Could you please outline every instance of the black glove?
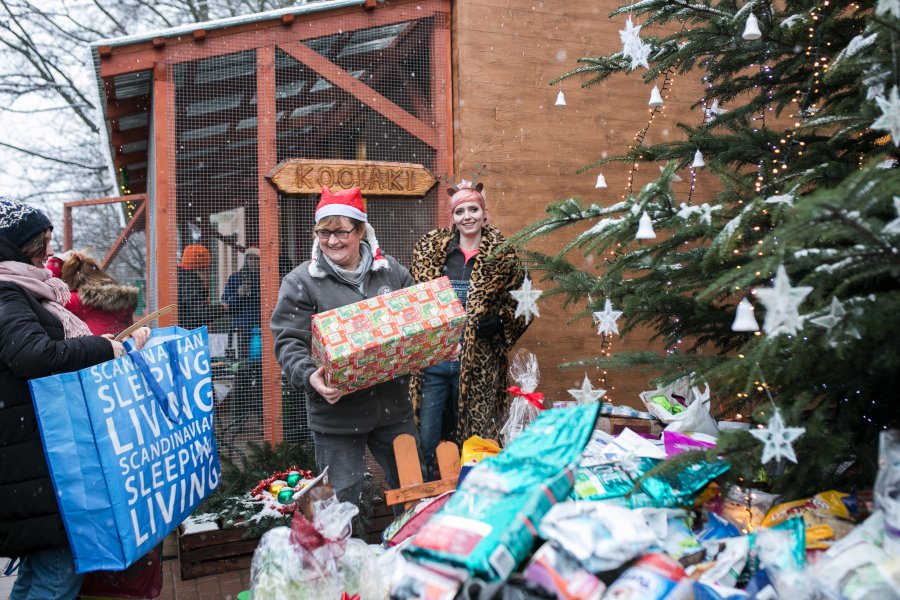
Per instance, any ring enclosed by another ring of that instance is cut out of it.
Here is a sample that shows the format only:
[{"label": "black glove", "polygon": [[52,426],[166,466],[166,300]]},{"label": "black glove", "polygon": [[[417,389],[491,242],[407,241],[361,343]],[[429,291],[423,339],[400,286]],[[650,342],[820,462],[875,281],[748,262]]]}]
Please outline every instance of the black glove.
[{"label": "black glove", "polygon": [[476,334],[478,338],[485,339],[489,339],[503,331],[503,325],[502,318],[497,313],[490,313],[480,318],[476,324]]}]

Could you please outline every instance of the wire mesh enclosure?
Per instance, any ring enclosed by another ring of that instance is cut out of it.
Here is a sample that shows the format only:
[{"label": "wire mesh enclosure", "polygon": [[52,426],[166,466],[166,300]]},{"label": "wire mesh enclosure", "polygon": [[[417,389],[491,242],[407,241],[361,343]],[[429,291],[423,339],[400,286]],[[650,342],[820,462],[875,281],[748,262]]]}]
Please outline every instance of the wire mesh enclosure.
[{"label": "wire mesh enclosure", "polygon": [[[247,441],[312,440],[306,425],[304,393],[283,382],[269,347],[268,317],[277,300],[278,284],[289,271],[309,258],[317,194],[284,194],[266,179],[280,162],[293,159],[406,163],[421,165],[438,176],[448,171],[448,40],[446,14],[431,12],[420,18],[390,16],[386,10],[380,20],[334,15],[309,27],[279,30],[277,36],[265,28],[244,28],[218,38],[214,47],[196,47],[186,54],[167,48],[165,70],[157,70],[156,103],[165,102],[165,111],[155,107],[153,125],[165,130],[148,145],[157,158],[156,221],[152,221],[151,240],[164,247],[157,262],[159,296],[178,303],[178,324],[187,327],[206,325],[211,332],[218,440],[221,450],[237,458],[245,451]],[[438,223],[438,187],[416,196],[392,194],[388,181],[381,189],[365,196],[369,219],[384,251],[408,266],[415,241]],[[359,184],[334,170],[315,182],[335,189]]]}]

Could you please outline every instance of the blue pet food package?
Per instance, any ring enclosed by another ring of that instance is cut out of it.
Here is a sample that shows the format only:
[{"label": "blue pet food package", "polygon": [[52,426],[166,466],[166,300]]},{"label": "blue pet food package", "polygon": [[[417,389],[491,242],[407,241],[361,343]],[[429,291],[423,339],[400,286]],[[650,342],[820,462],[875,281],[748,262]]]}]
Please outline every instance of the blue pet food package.
[{"label": "blue pet food package", "polygon": [[411,560],[437,564],[460,573],[461,577],[474,576],[489,582],[499,581],[508,577],[530,553],[537,539],[537,525],[553,505],[566,499],[572,491],[575,470],[580,456],[593,431],[600,404],[592,404],[544,411],[502,452],[477,464],[444,507],[422,527],[405,552]]}]

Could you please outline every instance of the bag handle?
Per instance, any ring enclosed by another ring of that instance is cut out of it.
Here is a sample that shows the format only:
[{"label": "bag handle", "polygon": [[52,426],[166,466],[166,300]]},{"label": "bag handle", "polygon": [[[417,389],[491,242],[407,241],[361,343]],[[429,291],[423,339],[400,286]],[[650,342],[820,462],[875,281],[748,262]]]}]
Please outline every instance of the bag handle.
[{"label": "bag handle", "polygon": [[[167,419],[174,424],[180,424],[182,413],[179,409],[174,416],[170,411],[169,398],[158,381],[153,376],[149,366],[141,352],[136,350],[127,353],[146,381],[147,385]],[[178,390],[182,389],[182,374],[177,362],[178,347],[176,340],[167,340],[161,344],[167,349],[169,363],[173,376],[174,388],[173,392],[176,396],[176,405],[178,401]]]}]

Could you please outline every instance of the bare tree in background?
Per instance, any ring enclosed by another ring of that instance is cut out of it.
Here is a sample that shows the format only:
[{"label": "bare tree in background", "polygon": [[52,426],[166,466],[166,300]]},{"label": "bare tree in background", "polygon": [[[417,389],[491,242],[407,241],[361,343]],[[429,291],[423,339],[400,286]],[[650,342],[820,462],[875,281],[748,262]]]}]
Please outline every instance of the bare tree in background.
[{"label": "bare tree in background", "polygon": [[0,66],[0,192],[31,202],[42,203],[56,215],[62,200],[110,195],[114,193],[116,183],[111,181],[100,133],[104,123],[98,110],[96,86],[89,46],[93,41],[148,32],[180,25],[274,9],[305,2],[289,0],[109,0],[64,1],[0,0],[0,49],[3,57]]},{"label": "bare tree in background", "polygon": [[[108,167],[107,150],[101,134],[104,122],[99,110],[95,74],[89,46],[94,41],[150,32],[170,27],[303,4],[307,0],[51,0],[0,0],[0,109],[0,195],[11,196],[46,209],[59,224],[63,201],[116,195],[117,189]],[[119,234],[125,223],[121,205],[77,209],[74,246],[80,248],[79,229],[100,259]],[[136,273],[143,271],[145,240],[128,242],[117,260],[118,267]]]}]

